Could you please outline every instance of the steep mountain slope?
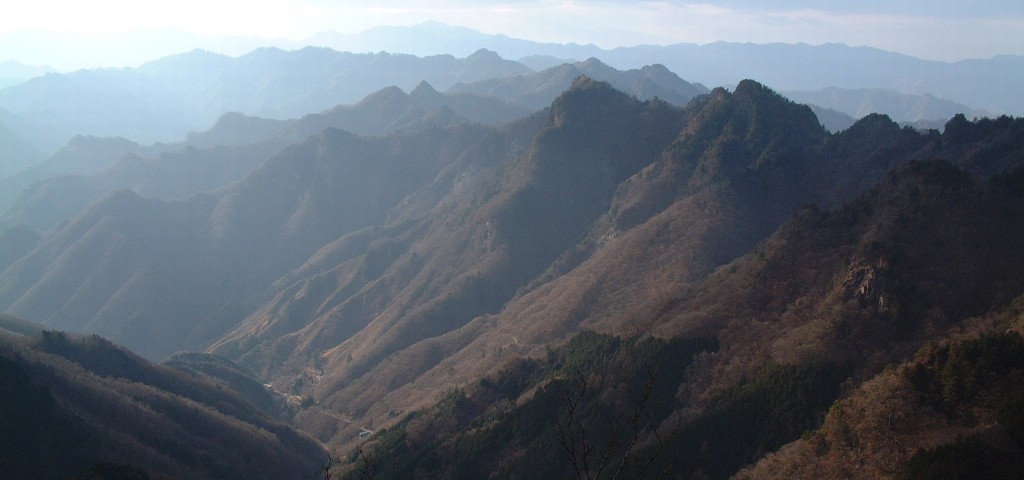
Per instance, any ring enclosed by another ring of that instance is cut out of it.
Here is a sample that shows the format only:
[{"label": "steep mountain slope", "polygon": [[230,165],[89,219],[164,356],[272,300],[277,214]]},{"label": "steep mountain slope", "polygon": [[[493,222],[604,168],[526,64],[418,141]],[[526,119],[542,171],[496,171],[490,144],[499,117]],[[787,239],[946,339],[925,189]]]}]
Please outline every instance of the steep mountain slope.
[{"label": "steep mountain slope", "polygon": [[0,273],[0,298],[4,309],[51,326],[101,333],[152,358],[160,358],[181,349],[198,349],[236,324],[274,279],[299,265],[320,247],[347,232],[385,222],[388,210],[410,193],[431,181],[448,164],[475,149],[482,151],[505,148],[500,138],[490,138],[482,127],[459,127],[446,130],[428,130],[382,138],[362,138],[331,129],[281,152],[260,169],[226,190],[177,202],[144,199],[128,191],[116,192],[47,236],[35,250]]},{"label": "steep mountain slope", "polygon": [[[333,263],[303,267],[322,274],[289,286],[215,350],[240,355],[264,374],[281,368],[280,361],[289,359],[290,369],[301,368],[311,356],[340,344],[359,348],[348,362],[349,351],[334,350],[330,354],[343,362],[332,373],[340,383],[348,376],[361,377],[384,357],[415,342],[453,330],[478,315],[494,311],[584,235],[589,223],[606,208],[616,185],[649,162],[678,132],[681,113],[661,102],[639,103],[605,85],[583,78],[542,117],[546,125],[523,156],[510,164],[480,165],[481,159],[467,159],[456,182],[436,185],[445,196],[421,213],[413,203],[411,211],[396,210],[394,226],[370,233],[373,244],[352,259],[328,254],[329,250],[346,250],[345,238],[316,256]],[[313,322],[294,323],[308,315],[315,315]],[[524,145],[530,137],[514,139]],[[260,342],[267,345],[245,352]],[[361,337],[346,342],[356,332]]]},{"label": "steep mountain slope", "polygon": [[[828,355],[851,358],[877,372],[880,362],[893,365],[867,381],[833,406],[821,429],[771,455],[743,474],[741,478],[816,477],[936,478],[942,472],[990,478],[1015,478],[1021,474],[1022,466],[1006,460],[1020,457],[1019,421],[1013,412],[1018,410],[1020,363],[1020,314],[1022,282],[1016,273],[1023,259],[1013,245],[1021,237],[1018,221],[1023,209],[1020,172],[980,183],[944,165],[917,165],[915,174],[926,179],[912,186],[907,175],[895,180],[905,196],[897,205],[886,205],[874,212],[854,204],[846,214],[874,217],[879,226],[862,237],[854,257],[847,261],[849,272],[825,297],[847,299],[848,306],[826,314],[826,322],[806,321],[790,335],[799,338],[805,355]],[[808,317],[792,308],[783,318]],[[788,346],[779,341],[772,349],[781,352]]]},{"label": "steep mountain slope", "polygon": [[[441,245],[456,244],[462,250],[474,248],[477,241],[447,239],[438,246],[397,238],[388,243],[400,250],[385,257],[391,266],[368,271],[361,265],[379,257],[373,250],[328,271],[286,288],[216,351],[236,357],[235,348],[279,337],[284,339],[238,357],[258,371],[272,375],[286,357],[282,389],[300,387],[324,397],[323,405],[382,421],[390,410],[403,411],[423,401],[416,391],[442,389],[484,373],[514,355],[540,352],[550,341],[570,334],[583,323],[605,319],[621,326],[622,319],[658,304],[680,284],[705,276],[713,267],[743,254],[799,207],[822,196],[804,182],[818,172],[814,152],[822,148],[827,135],[807,108],[790,103],[751,81],[731,95],[721,90],[689,108],[674,129],[666,129],[663,137],[642,139],[647,156],[638,156],[639,146],[624,148],[615,135],[623,126],[609,117],[588,111],[617,112],[607,106],[590,105],[611,100],[583,96],[580,84],[552,105],[550,133],[540,136],[523,161],[513,165],[506,175],[521,183],[542,185],[564,177],[559,198],[580,198],[580,192],[595,188],[574,186],[601,172],[591,163],[574,163],[576,149],[587,148],[582,156],[632,162],[631,173],[615,177],[620,182],[633,177],[595,202],[586,216],[577,213],[551,223],[543,218],[565,207],[562,201],[546,199],[540,187],[519,192],[517,201],[546,205],[548,209],[517,210],[514,225],[522,225],[532,248],[516,255],[519,263],[536,262],[514,293],[488,310],[464,313],[465,300],[432,307],[450,325],[437,330],[403,332],[392,325],[424,325],[404,296],[376,292],[400,286],[422,295],[417,279],[449,278],[436,273],[422,275],[436,257],[445,258],[444,265],[487,265],[487,253],[475,253],[470,261],[450,256]],[[482,217],[503,195],[496,188],[470,218],[472,228],[492,227],[474,234],[479,238],[506,243],[503,217]],[[478,285],[493,293],[497,288],[485,270],[467,287],[448,279],[444,289],[425,298],[447,298]],[[676,212],[630,234],[632,241],[617,240],[633,227],[672,205]],[[557,145],[558,150],[545,150],[547,137],[556,133],[567,138],[596,135],[596,139]],[[367,298],[401,298],[401,304],[379,304],[376,310],[367,310]],[[578,232],[554,244],[548,237],[552,229]],[[298,419],[314,425],[327,420],[313,410]],[[465,314],[493,313],[462,326]],[[561,173],[551,174],[537,167],[523,167],[539,161]],[[290,323],[304,328],[291,335],[281,326]],[[398,351],[377,339],[390,337],[402,349]],[[590,256],[604,258],[570,271]],[[628,123],[640,123],[621,112],[614,115]],[[578,124],[560,122],[562,117],[586,119]],[[391,385],[381,388],[379,378],[391,378]],[[538,247],[548,245],[551,251],[538,256]],[[400,272],[415,267],[420,277]],[[304,325],[300,319],[313,316],[316,321]],[[479,275],[481,267],[462,267]],[[540,155],[561,152],[550,160]],[[310,377],[320,381],[310,390]],[[515,278],[510,271],[500,278]]]},{"label": "steep mountain slope", "polygon": [[733,330],[733,341],[759,344],[769,358],[789,364],[825,359],[872,370],[912,352],[923,338],[942,332],[957,322],[1006,304],[1024,288],[1024,284],[1014,273],[1024,258],[1013,246],[1022,234],[1015,225],[1022,212],[1020,194],[1013,178],[997,177],[988,184],[975,181],[972,176],[945,163],[915,163],[891,176],[864,197],[835,212],[804,210],[754,253],[710,277],[699,292],[688,292],[661,315],[657,329],[664,332]]},{"label": "steep mountain slope", "polygon": [[535,73],[481,80],[473,83],[460,83],[453,86],[450,92],[470,92],[500,98],[533,109],[543,108],[568,88],[577,77],[583,75],[595,80],[607,82],[617,89],[631,94],[642,100],[651,99],[655,97],[676,105],[684,105],[691,99],[708,91],[703,85],[686,82],[660,64],[648,65],[636,70],[620,71],[610,67],[594,57],[585,61],[560,65]]},{"label": "steep mountain slope", "polygon": [[224,114],[210,130],[188,134],[183,142],[143,147],[124,139],[103,139],[77,136],[67,146],[47,161],[0,184],[10,195],[0,195],[0,222],[12,225],[22,223],[43,232],[83,211],[93,202],[114,190],[129,189],[142,196],[166,199],[176,199],[216,189],[240,179],[289,144],[299,142],[328,128],[336,128],[363,135],[382,135],[397,131],[463,124],[469,121],[491,124],[528,115],[528,111],[501,101],[472,94],[440,94],[423,81],[410,95],[395,87],[386,88],[351,106],[338,106],[321,113],[307,115],[295,120],[271,120],[234,113]]},{"label": "steep mountain slope", "polygon": [[164,478],[313,478],[328,456],[314,440],[295,431],[266,412],[253,407],[231,384],[211,376],[201,377],[175,369],[154,365],[96,336],[77,338],[49,330],[35,336],[19,338],[0,334],[0,403],[5,413],[0,428],[3,447],[0,451],[0,473],[6,478],[70,478],[94,469],[113,468],[144,472]]},{"label": "steep mountain slope", "polygon": [[192,252],[199,236],[195,225],[203,221],[202,211],[212,209],[213,201],[201,196],[174,208],[155,200],[146,200],[128,191],[121,191],[109,196],[38,242],[32,251],[9,266],[3,273],[2,297],[5,311],[56,328],[73,331],[103,332],[119,342],[131,338],[133,348],[140,353],[161,357],[181,348],[210,313],[202,311],[221,305],[223,301],[212,297],[209,292],[222,284],[224,275],[205,268],[215,264]]},{"label": "steep mountain slope", "polygon": [[158,154],[153,159],[127,153],[106,169],[89,175],[58,175],[35,183],[25,189],[7,211],[0,216],[0,221],[10,225],[23,224],[43,233],[84,211],[95,201],[112,192],[119,190],[130,190],[140,196],[172,200],[214,190],[234,182],[253,170],[282,148],[280,142],[263,142],[258,144],[232,147],[212,147],[201,149],[189,147]]},{"label": "steep mountain slope", "polygon": [[862,478],[866,477],[911,479],[967,477],[1001,479],[1018,478],[1024,470],[1021,462],[1021,426],[1019,414],[1021,362],[1021,344],[1018,301],[1015,307],[996,316],[993,322],[983,327],[972,326],[970,336],[961,336],[922,348],[914,359],[884,372],[864,383],[849,397],[836,402],[820,428],[739,473],[736,478]]},{"label": "steep mountain slope", "polygon": [[0,212],[6,212],[16,201],[20,194],[34,183],[55,175],[66,174],[90,174],[103,170],[125,155],[131,153],[142,155],[152,150],[124,138],[100,138],[77,135],[69,139],[64,146],[48,157],[41,160],[31,167],[21,171],[16,175],[0,180]]},{"label": "steep mountain slope", "polygon": [[11,264],[31,251],[41,238],[40,234],[31,228],[24,225],[17,225],[8,227],[0,226],[0,272]]},{"label": "steep mountain slope", "polygon": [[[516,362],[446,396],[433,407],[406,417],[363,451],[382,479],[437,474],[469,478],[483,471],[510,478],[529,478],[543,472],[564,478],[592,476],[601,465],[633,478],[667,469],[671,476],[725,478],[819,424],[844,383],[856,386],[891,364],[905,362],[921,345],[973,324],[968,319],[991,308],[1012,308],[1002,318],[1019,321],[1019,310],[1010,303],[1024,288],[1018,273],[1024,259],[1018,250],[1024,207],[1020,172],[982,182],[944,162],[914,162],[844,208],[829,213],[809,208],[788,222],[764,244],[689,288],[678,289],[669,302],[636,312],[653,321],[640,336],[625,340],[582,334],[538,360]],[[927,471],[939,462],[989,458],[975,452],[989,444],[1013,453],[1020,445],[1008,444],[1003,430],[987,423],[998,417],[1014,436],[1020,422],[1009,411],[1018,389],[1000,374],[1020,375],[1021,340],[998,336],[966,346],[927,350],[901,381],[889,371],[832,409],[824,430],[753,469],[760,479],[784,476],[857,478],[866,473],[856,459],[871,458],[870,468],[885,471]],[[990,470],[1020,473],[1020,463],[1005,461]],[[960,454],[925,450],[949,443]],[[911,428],[890,442],[885,432]],[[971,434],[972,440],[953,443],[958,432]],[[355,475],[367,465],[354,462]]]},{"label": "steep mountain slope", "polygon": [[[993,173],[1008,165],[991,160],[1010,157],[1021,122],[984,121],[971,127],[989,134],[975,136],[967,143],[992,146],[989,153],[977,155],[955,145],[956,121],[951,122],[950,138],[903,129],[884,117],[870,117],[841,135],[828,137],[805,107],[794,105],[751,81],[731,93],[720,91],[689,109],[682,134],[662,155],[618,187],[603,216],[594,217],[581,236],[539,270],[547,273],[532,279],[499,309],[459,327],[465,301],[445,306],[443,318],[459,328],[452,330],[407,330],[392,345],[423,337],[396,352],[379,340],[401,325],[400,316],[420,313],[402,299],[399,305],[367,302],[396,296],[373,293],[412,276],[398,274],[416,261],[429,265],[428,250],[400,250],[407,238],[377,245],[400,249],[382,257],[376,248],[330,271],[286,288],[243,328],[284,340],[272,343],[239,337],[215,348],[234,357],[237,346],[261,345],[238,359],[275,378],[276,385],[313,395],[321,404],[300,414],[295,420],[311,431],[344,442],[359,430],[334,418],[334,412],[388,425],[400,414],[423,405],[424,392],[442,392],[494,370],[513,357],[542,354],[553,339],[565,339],[582,326],[626,335],[652,328],[661,313],[718,266],[744,254],[809,201],[837,207],[883,178],[889,169],[915,159],[957,155],[958,161],[980,173]],[[543,223],[537,222],[531,240],[543,246]],[[288,336],[284,325],[309,326]],[[379,275],[381,258],[392,265]],[[449,280],[448,289],[467,288]],[[302,318],[318,318],[305,325]],[[495,286],[479,280],[490,291]]]}]

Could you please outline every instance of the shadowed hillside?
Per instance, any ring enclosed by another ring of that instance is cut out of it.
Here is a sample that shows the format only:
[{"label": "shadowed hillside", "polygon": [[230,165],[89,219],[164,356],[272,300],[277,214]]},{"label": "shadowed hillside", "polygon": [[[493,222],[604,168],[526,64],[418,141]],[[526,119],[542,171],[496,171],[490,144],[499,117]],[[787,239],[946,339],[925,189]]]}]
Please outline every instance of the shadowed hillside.
[{"label": "shadowed hillside", "polygon": [[0,456],[0,472],[7,478],[67,478],[104,468],[116,468],[164,478],[312,478],[328,456],[315,441],[297,432],[251,404],[228,383],[189,375],[174,369],[156,366],[98,337],[75,337],[47,330],[32,337],[20,339],[0,337],[0,398],[6,417],[0,428],[4,444]]}]

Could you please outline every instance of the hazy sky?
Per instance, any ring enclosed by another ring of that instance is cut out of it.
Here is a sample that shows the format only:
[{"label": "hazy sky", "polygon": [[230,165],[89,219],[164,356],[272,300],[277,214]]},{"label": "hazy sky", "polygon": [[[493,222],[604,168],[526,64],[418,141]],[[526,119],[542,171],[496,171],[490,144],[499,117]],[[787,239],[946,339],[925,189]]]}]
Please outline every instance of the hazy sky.
[{"label": "hazy sky", "polygon": [[[377,2],[364,0],[177,0],[173,1],[115,0],[27,0],[6,5],[0,18],[0,35],[28,28],[99,35],[139,30],[172,29],[208,36],[233,35],[301,39],[328,29],[350,34],[378,25],[412,25],[429,20],[538,41],[593,43],[604,48],[639,44],[702,43],[717,41],[840,43],[872,46],[925,58],[951,61],[967,58],[985,58],[1000,54],[1024,55],[1024,0],[940,0],[776,1],[732,0],[703,2],[611,0],[462,0]],[[0,61],[16,56],[16,46],[0,45]],[[28,57],[14,59],[32,64]]]}]

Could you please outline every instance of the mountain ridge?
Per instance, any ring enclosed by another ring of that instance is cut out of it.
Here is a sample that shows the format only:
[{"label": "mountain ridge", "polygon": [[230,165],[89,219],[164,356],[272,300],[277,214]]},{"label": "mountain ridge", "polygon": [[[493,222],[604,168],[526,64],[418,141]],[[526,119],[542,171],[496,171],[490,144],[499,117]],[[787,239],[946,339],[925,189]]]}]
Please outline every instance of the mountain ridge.
[{"label": "mountain ridge", "polygon": [[[416,39],[377,48],[426,55],[441,52],[432,50],[432,46],[444,46],[451,52],[469,53],[468,49],[483,46],[508,58],[520,58],[537,55],[579,60],[596,57],[618,69],[632,69],[653,64],[662,64],[688,80],[713,87],[722,86],[731,87],[745,78],[754,78],[782,91],[813,90],[828,87],[851,88],[883,88],[911,94],[929,94],[999,114],[1024,115],[1024,100],[1013,86],[1024,80],[1024,57],[1017,55],[999,55],[989,59],[970,59],[951,62],[928,60],[866,46],[856,47],[838,43],[825,43],[820,45],[775,43],[759,44],[721,41],[704,44],[642,45],[604,50],[592,45],[558,44],[524,41],[501,35],[490,36],[460,27],[448,27],[442,24],[429,23],[424,25],[390,28]],[[466,36],[472,47],[461,47],[450,39]],[[316,40],[327,46],[345,49],[345,44],[329,40]],[[975,85],[987,84],[993,89],[986,93],[978,92]],[[447,37],[445,31],[453,32]]]},{"label": "mountain ridge", "polygon": [[882,89],[843,89],[832,87],[813,91],[791,91],[783,92],[786,96],[800,103],[814,104],[824,108],[830,108],[847,114],[857,119],[872,113],[884,114],[901,124],[940,119],[944,121],[957,114],[962,114],[972,118],[991,116],[987,112],[974,109],[948,100],[944,100],[928,94],[922,95],[901,94],[895,91]]},{"label": "mountain ridge", "polygon": [[[928,345],[974,327],[976,317],[1012,309],[1021,294],[1021,178],[1024,120],[1010,117],[974,119],[955,114],[940,131],[902,127],[887,115],[869,114],[841,132],[829,133],[810,109],[751,79],[699,95],[682,107],[659,99],[641,100],[606,83],[580,75],[542,111],[492,126],[452,121],[366,137],[311,122],[312,135],[283,148],[237,183],[172,202],[118,190],[43,237],[11,233],[18,244],[1,248],[21,256],[0,272],[0,307],[59,328],[98,331],[158,359],[182,349],[207,349],[212,356],[174,355],[197,375],[210,375],[257,392],[253,382],[266,382],[294,403],[294,424],[339,452],[360,446],[363,453],[393,460],[382,471],[401,479],[414,453],[441,460],[421,464],[423,475],[459,473],[444,469],[451,451],[480,451],[461,473],[538,468],[570,473],[558,447],[558,427],[577,384],[582,411],[622,420],[633,394],[644,391],[644,376],[622,373],[667,370],[650,388],[660,400],[635,448],[608,453],[626,470],[641,467],[633,459],[663,450],[683,453],[651,461],[681,475],[731,476],[768,453],[799,439],[801,433],[841,421],[828,408]],[[408,92],[392,86],[366,101],[402,108],[409,99],[436,101],[442,93],[420,82]],[[926,394],[943,386],[940,356],[930,354],[913,386]],[[665,352],[672,361],[658,368],[656,352]],[[280,124],[262,124],[274,135]],[[358,453],[343,465],[357,467]]]},{"label": "mountain ridge", "polygon": [[[608,343],[700,341],[710,335],[719,344],[684,369],[678,385],[669,386],[679,416],[654,417],[648,444],[632,452],[617,446],[610,461],[642,464],[649,454],[653,466],[686,475],[699,472],[727,479],[747,463],[792,441],[798,442],[770,458],[773,470],[754,470],[741,478],[774,478],[783,470],[809,478],[822,474],[816,456],[833,449],[827,468],[859,469],[846,455],[869,451],[873,456],[870,468],[890,472],[907,466],[916,444],[902,445],[904,455],[895,463],[880,463],[890,455],[850,438],[835,422],[844,422],[866,439],[889,431],[884,427],[872,431],[873,411],[863,411],[863,400],[841,400],[841,380],[855,385],[874,376],[893,376],[884,365],[912,359],[916,349],[972,323],[970,317],[992,306],[1010,306],[1023,286],[1013,272],[1024,259],[1012,250],[1020,230],[1013,227],[1022,211],[1018,173],[982,181],[944,161],[913,162],[892,174],[875,189],[838,210],[827,212],[809,208],[789,220],[765,243],[698,282],[702,286],[679,290],[677,299],[698,299],[698,303],[670,303],[659,311],[653,339],[640,328]],[[545,469],[564,472],[574,460],[556,447],[567,435],[565,423],[536,427],[538,409],[551,419],[560,404],[563,418],[574,393],[607,402],[601,409],[656,408],[631,405],[622,385],[598,386],[607,377],[637,372],[635,364],[608,372],[584,363],[574,375],[555,375],[547,386],[527,395],[512,389],[513,400],[497,411],[477,404],[537,377],[529,369],[564,356],[594,363],[609,360],[596,333],[583,332],[561,347],[573,351],[573,344],[597,343],[589,353],[569,354],[550,350],[477,376],[483,379],[457,387],[429,408],[408,414],[371,444],[369,458],[391,458],[379,471],[383,478],[402,478],[411,455],[428,471],[441,472],[453,461],[459,466],[453,476],[466,472]],[[995,224],[1002,241],[971,273],[962,274],[966,249],[979,250],[973,235],[986,235]],[[922,253],[922,259],[951,258],[939,267],[898,258],[908,245],[937,235],[937,252]],[[950,224],[935,224],[915,230],[897,212],[912,218],[908,222],[934,223],[935,211],[956,212],[948,222],[963,226],[970,238],[959,238]],[[628,432],[641,426],[582,409],[576,412],[596,430],[602,428],[598,417]],[[507,447],[535,452],[529,455],[509,457],[498,466],[489,462]],[[450,458],[452,445],[481,450],[471,457]],[[828,415],[826,427],[801,440],[803,429],[819,424]],[[938,289],[917,289],[919,278],[934,281]],[[962,289],[978,277],[985,281],[976,291]],[[868,417],[843,416],[843,405]],[[1002,355],[988,350],[969,350],[973,356]],[[1019,322],[1019,311],[1009,310],[1006,316]],[[971,307],[957,303],[967,298],[979,302]],[[572,463],[575,468],[591,468],[588,463]],[[862,385],[868,393],[872,390],[874,381]],[[999,325],[986,329],[998,335]],[[787,451],[799,447],[796,457]]]},{"label": "mountain ridge", "polygon": [[[82,70],[66,74],[53,74],[0,90],[0,106],[30,118],[61,116],[64,128],[82,134],[128,137],[140,142],[173,141],[190,131],[210,126],[221,114],[231,111],[273,118],[292,118],[357,100],[381,87],[392,84],[408,89],[425,79],[445,90],[452,83],[528,72],[527,68],[518,63],[486,55],[471,56],[463,59],[442,55],[424,58],[388,53],[355,54],[314,47],[291,51],[269,48],[258,49],[238,57],[228,57],[203,51],[194,51],[162,58],[133,69],[105,70]],[[305,82],[296,82],[290,75],[301,74]],[[109,113],[117,110],[122,117],[116,118]]]}]

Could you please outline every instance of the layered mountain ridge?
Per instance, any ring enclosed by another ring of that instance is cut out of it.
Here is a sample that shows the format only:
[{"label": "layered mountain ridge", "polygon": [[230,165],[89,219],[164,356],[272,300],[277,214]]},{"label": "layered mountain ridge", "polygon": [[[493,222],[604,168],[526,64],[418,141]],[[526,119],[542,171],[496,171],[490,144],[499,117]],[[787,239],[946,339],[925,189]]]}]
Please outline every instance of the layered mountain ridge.
[{"label": "layered mountain ridge", "polygon": [[[145,147],[124,138],[73,137],[66,146],[46,160],[0,182],[0,223],[11,225],[26,223],[42,233],[80,212],[93,201],[114,190],[129,188],[141,195],[173,200],[216,188],[237,180],[284,147],[331,127],[362,135],[382,135],[398,131],[468,123],[495,124],[520,118],[551,103],[583,69],[598,79],[609,79],[643,99],[659,95],[680,105],[705,90],[682,80],[663,68],[619,72],[594,59],[574,66],[509,78],[510,90],[485,94],[463,91],[440,92],[424,80],[406,93],[396,86],[384,87],[352,105],[340,105],[291,120],[274,120],[232,112],[221,115],[208,130],[188,133],[182,143],[158,143]],[[167,65],[156,74],[158,78],[175,78],[192,69],[199,60],[189,57],[163,60]],[[308,68],[303,52],[281,52],[279,60],[298,64],[296,68]],[[401,71],[400,65],[384,65],[389,74],[366,85],[383,85]],[[233,59],[221,59],[214,66],[222,70],[231,68]],[[556,75],[559,81],[536,81]],[[477,56],[501,61],[483,53]],[[77,88],[73,77],[68,88]],[[274,95],[267,90],[259,95]],[[521,95],[530,97],[526,103]],[[345,68],[361,69],[358,65]]]},{"label": "layered mountain ridge", "polygon": [[[1024,290],[1015,273],[1020,270],[1020,175],[1024,121],[1007,117],[971,121],[955,115],[942,132],[905,129],[883,115],[869,115],[841,133],[828,133],[809,107],[792,102],[756,81],[744,80],[733,91],[717,88],[680,107],[659,98],[641,99],[586,77],[577,77],[548,107],[530,116],[493,125],[443,121],[368,137],[329,127],[282,149],[238,182],[180,200],[157,200],[118,190],[39,239],[23,231],[17,258],[0,271],[0,309],[53,327],[101,333],[156,360],[183,349],[205,349],[235,361],[278,390],[301,399],[293,424],[335,448],[354,446],[365,428],[388,433],[369,445],[388,458],[403,459],[400,445],[435,445],[435,456],[481,432],[509,432],[521,411],[563,415],[555,388],[576,375],[607,378],[582,405],[611,411],[637,379],[621,373],[622,365],[673,371],[658,392],[660,405],[635,452],[651,452],[659,441],[653,432],[685,431],[689,437],[664,437],[666,448],[686,454],[656,464],[684,475],[728,476],[821,424],[829,405],[890,365],[909,361],[920,347],[971,325],[967,319],[1006,309]],[[534,452],[553,446],[557,430],[535,429],[537,445],[520,436],[482,454],[479,461],[509,460],[465,470],[513,472],[527,458],[505,448]],[[765,420],[744,426],[729,443],[709,431],[740,413]],[[259,124],[269,136],[306,120],[311,131],[320,127],[317,115],[287,126],[228,116],[220,128]],[[417,418],[448,422],[451,411],[462,412],[443,439],[413,428]],[[439,92],[423,83],[409,93],[387,88],[377,95],[399,100],[436,98]],[[779,392],[801,396],[800,409],[774,400]],[[544,458],[555,471],[572,475],[558,454]],[[507,392],[491,389],[500,378],[520,378]],[[645,361],[649,351],[663,352],[669,364]],[[500,411],[487,409],[488,396],[505,399]],[[631,449],[612,453],[631,469]],[[399,468],[386,474],[407,479]]]}]

